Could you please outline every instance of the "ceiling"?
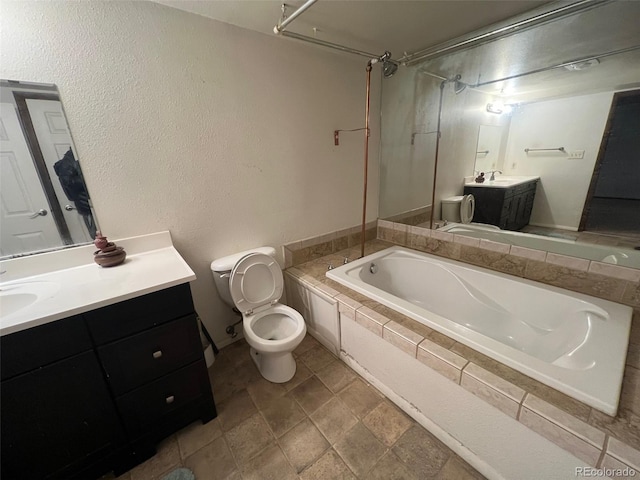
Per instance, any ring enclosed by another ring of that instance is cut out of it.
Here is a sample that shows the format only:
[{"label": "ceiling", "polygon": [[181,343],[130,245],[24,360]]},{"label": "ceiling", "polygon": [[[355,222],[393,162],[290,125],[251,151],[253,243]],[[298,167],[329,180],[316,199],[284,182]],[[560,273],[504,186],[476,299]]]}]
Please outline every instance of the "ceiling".
[{"label": "ceiling", "polygon": [[[405,1],[401,0],[319,0],[290,24],[286,30],[371,53],[381,54],[386,50],[391,51],[394,59],[402,57],[405,52],[409,53],[433,46],[478,29],[539,7],[550,2],[535,0],[423,0]],[[154,0],[158,3],[273,36],[273,29],[280,19],[283,0]],[[304,2],[287,0],[289,15]]]}]

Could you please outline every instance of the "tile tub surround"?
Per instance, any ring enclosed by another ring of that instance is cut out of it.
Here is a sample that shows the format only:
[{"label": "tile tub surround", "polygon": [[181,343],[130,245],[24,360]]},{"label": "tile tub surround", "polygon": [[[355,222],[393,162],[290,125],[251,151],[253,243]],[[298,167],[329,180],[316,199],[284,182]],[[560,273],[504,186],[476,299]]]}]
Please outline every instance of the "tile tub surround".
[{"label": "tile tub surround", "polygon": [[[146,480],[158,478],[180,466],[191,469],[197,479],[299,479],[306,480],[345,479],[379,479],[400,478],[411,480],[434,478],[445,480],[482,480],[482,476],[382,395],[308,334],[294,353],[298,362],[298,369],[293,379],[285,384],[274,384],[263,380],[250,358],[248,345],[242,340],[223,348],[210,369],[211,382],[219,402],[219,417],[205,425],[196,422],[166,440],[160,445],[156,456],[121,476],[118,480]],[[312,361],[316,355],[328,356],[329,362],[314,373]]]},{"label": "tile tub surround", "polygon": [[[361,246],[361,225],[360,225],[325,234],[286,244],[283,248],[285,264],[285,268],[287,268],[353,247]],[[377,222],[373,221],[366,224],[365,235],[366,242],[375,239],[377,235]],[[345,258],[341,258],[334,263],[334,266],[341,265]],[[359,249],[350,258],[356,258],[361,254]]]},{"label": "tile tub surround", "polygon": [[[630,346],[619,413],[614,419],[487,357],[419,323],[325,277],[328,264],[358,252],[348,249],[291,268],[286,271],[311,287],[333,294],[338,303],[342,322],[351,320],[368,329],[411,357],[417,359],[437,372],[586,462],[595,466],[606,466],[618,462],[636,468],[640,450],[640,396],[640,376],[638,372],[640,345],[640,312],[635,309]],[[367,241],[365,253],[372,253],[389,247],[392,243],[382,240]],[[462,253],[461,245],[449,242],[444,251]],[[401,229],[394,237],[402,238]]]}]

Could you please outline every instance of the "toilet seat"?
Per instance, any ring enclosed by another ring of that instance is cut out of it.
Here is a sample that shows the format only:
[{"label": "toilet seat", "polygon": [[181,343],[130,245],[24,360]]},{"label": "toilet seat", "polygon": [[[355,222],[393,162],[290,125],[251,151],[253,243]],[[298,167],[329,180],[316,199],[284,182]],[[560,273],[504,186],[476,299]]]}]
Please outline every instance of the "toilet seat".
[{"label": "toilet seat", "polygon": [[276,304],[282,295],[284,282],[282,272],[278,263],[273,257],[260,253],[250,253],[239,260],[232,270],[230,277],[230,290],[231,296],[237,308],[245,315],[252,315]]}]

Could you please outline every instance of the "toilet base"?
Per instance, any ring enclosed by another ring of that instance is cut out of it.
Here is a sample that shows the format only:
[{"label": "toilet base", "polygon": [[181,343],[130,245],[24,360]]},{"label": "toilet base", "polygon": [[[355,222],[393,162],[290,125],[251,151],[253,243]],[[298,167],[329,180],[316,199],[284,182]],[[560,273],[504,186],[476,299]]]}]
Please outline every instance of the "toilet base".
[{"label": "toilet base", "polygon": [[258,352],[251,346],[250,351],[251,357],[263,377],[267,380],[273,383],[284,383],[289,381],[295,375],[296,369],[296,362],[291,352],[265,353]]}]

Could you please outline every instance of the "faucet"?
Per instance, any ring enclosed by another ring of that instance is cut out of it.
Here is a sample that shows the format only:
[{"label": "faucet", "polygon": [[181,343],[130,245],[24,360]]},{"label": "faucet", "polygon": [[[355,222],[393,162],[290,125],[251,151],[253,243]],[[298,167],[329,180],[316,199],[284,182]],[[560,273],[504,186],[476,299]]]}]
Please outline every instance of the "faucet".
[{"label": "faucet", "polygon": [[495,173],[503,174],[502,173],[502,171],[496,170],[492,170],[494,171],[490,171],[491,175],[489,181],[494,181],[495,179]]}]

